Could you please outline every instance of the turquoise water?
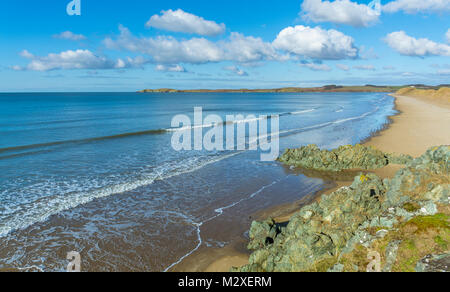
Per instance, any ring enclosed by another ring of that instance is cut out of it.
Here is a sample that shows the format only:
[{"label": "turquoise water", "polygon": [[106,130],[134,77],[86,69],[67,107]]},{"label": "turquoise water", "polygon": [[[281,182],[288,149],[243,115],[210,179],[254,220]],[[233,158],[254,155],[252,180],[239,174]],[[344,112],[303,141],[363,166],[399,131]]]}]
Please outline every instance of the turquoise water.
[{"label": "turquoise water", "polygon": [[[314,143],[324,148],[333,148],[346,144],[356,144],[387,124],[387,117],[394,114],[393,98],[384,93],[276,94],[146,94],[129,93],[41,93],[37,94],[0,94],[0,227],[0,268],[25,268],[35,266],[43,270],[63,270],[67,264],[65,253],[74,250],[81,252],[85,269],[112,271],[162,271],[200,249],[225,246],[250,220],[237,218],[276,205],[294,201],[322,187],[323,181],[293,174],[275,162],[261,162],[258,151],[176,151],[171,148],[172,129],[171,120],[175,115],[184,114],[192,117],[195,106],[202,106],[204,115],[215,114],[224,118],[228,115],[280,115],[280,150]],[[214,226],[222,226],[224,232],[218,232]]]}]

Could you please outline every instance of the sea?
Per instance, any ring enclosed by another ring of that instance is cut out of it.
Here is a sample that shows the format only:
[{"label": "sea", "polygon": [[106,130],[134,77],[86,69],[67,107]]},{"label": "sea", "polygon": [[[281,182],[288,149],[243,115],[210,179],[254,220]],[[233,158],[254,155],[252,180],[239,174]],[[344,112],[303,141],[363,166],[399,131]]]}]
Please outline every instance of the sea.
[{"label": "sea", "polygon": [[[262,148],[251,147],[251,141],[258,143],[259,136],[251,137],[250,124],[267,122],[270,133],[268,141],[277,144],[280,155],[285,149],[315,144],[324,149],[333,149],[343,145],[360,143],[387,125],[390,117],[395,114],[394,98],[384,93],[107,93],[1,93],[0,98],[0,270],[43,271],[65,271],[69,263],[67,253],[74,251],[80,254],[82,271],[169,271],[188,258],[205,249],[219,249],[245,237],[255,214],[273,207],[295,202],[324,188],[324,179],[304,175],[282,165],[274,159],[267,161],[261,159]],[[245,147],[230,149],[174,149],[174,135],[199,129],[203,135],[217,127],[236,129],[245,124]],[[181,115],[194,119],[194,108],[202,108],[203,118],[212,115],[225,121],[228,114],[243,118],[232,123],[217,124],[174,125],[172,120]],[[275,116],[279,127],[270,126]]]}]

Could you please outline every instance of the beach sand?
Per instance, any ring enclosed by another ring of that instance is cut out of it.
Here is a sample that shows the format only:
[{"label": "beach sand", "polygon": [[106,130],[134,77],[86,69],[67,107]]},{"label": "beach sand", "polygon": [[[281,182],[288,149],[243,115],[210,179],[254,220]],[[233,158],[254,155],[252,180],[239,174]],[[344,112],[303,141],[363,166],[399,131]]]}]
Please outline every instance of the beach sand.
[{"label": "beach sand", "polygon": [[420,98],[401,96],[396,96],[396,101],[397,109],[401,112],[399,115],[392,117],[393,123],[387,130],[383,131],[378,135],[369,140],[366,144],[377,148],[386,152],[393,152],[407,154],[417,157],[423,154],[429,148],[433,146],[446,145],[450,144],[450,103],[438,103],[426,100],[425,98]]},{"label": "beach sand", "polygon": [[[425,98],[401,96],[396,96],[396,107],[400,114],[393,117],[391,126],[370,139],[365,145],[372,146],[385,152],[391,152],[407,154],[417,158],[427,151],[430,147],[444,145],[450,145],[450,103],[432,100]],[[396,172],[400,169],[400,166],[391,165],[373,172],[384,178],[394,176]]]},{"label": "beach sand", "polygon": [[[396,108],[400,113],[392,118],[392,123],[385,129],[375,135],[364,144],[375,147],[386,152],[392,152],[408,154],[414,157],[418,157],[431,147],[442,145],[450,145],[450,103],[440,101],[438,102],[425,98],[401,96],[396,96]],[[195,266],[190,265],[176,268],[176,270],[193,271],[220,272],[227,272],[234,266],[241,266],[247,263],[249,254],[232,247],[225,247],[221,251],[207,254],[200,255]],[[275,217],[276,222],[286,222],[305,202],[300,201],[288,206],[280,206],[271,210],[267,210],[255,217],[266,218],[270,216]],[[402,166],[391,165],[373,172],[383,178],[392,177]],[[351,181],[336,181],[334,186],[329,187],[324,191],[319,194],[315,194],[317,199],[324,193],[328,194],[343,186],[351,185]]]}]

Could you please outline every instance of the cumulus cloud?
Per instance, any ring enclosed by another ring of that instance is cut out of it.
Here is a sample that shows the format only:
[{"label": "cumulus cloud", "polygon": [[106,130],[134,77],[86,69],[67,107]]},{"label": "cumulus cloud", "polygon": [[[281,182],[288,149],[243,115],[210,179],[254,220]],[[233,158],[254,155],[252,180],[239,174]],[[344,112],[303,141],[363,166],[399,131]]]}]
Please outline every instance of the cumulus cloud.
[{"label": "cumulus cloud", "polygon": [[229,71],[239,76],[248,76],[248,73],[241,69],[236,66],[226,66],[228,67],[224,67],[224,71],[225,70]]},{"label": "cumulus cloud", "polygon": [[394,0],[381,7],[384,12],[393,13],[400,11],[403,11],[410,14],[421,13],[450,11],[450,0]]},{"label": "cumulus cloud", "polygon": [[225,41],[219,43],[220,47],[224,50],[225,59],[234,61],[242,63],[249,63],[256,62],[264,60],[287,60],[288,56],[284,55],[280,55],[275,49],[271,43],[264,42],[261,38],[258,38],[250,36],[247,37],[240,33],[231,33],[229,40]]},{"label": "cumulus cloud", "polygon": [[338,24],[344,24],[356,27],[366,27],[378,21],[380,13],[366,5],[357,3],[347,0],[337,0],[332,2],[319,0],[305,0],[302,5],[302,11],[300,14],[304,20],[315,22],[330,22]]},{"label": "cumulus cloud", "polygon": [[226,29],[225,24],[217,24],[216,22],[212,21],[205,20],[204,18],[186,12],[180,9],[176,10],[172,10],[162,11],[162,15],[153,15],[150,19],[146,24],[147,27],[152,27],[164,30],[175,32],[179,32],[191,34],[195,34],[205,36],[216,36],[224,33]]},{"label": "cumulus cloud", "polygon": [[350,67],[346,65],[342,64],[338,64],[335,66],[341,70],[345,71],[349,71],[350,69]]},{"label": "cumulus cloud", "polygon": [[154,62],[160,64],[176,64],[183,63],[198,64],[211,63],[225,61],[232,61],[242,63],[249,63],[267,60],[279,60],[286,59],[277,53],[270,43],[264,42],[261,38],[247,37],[238,33],[232,33],[229,39],[217,42],[213,42],[203,38],[194,38],[186,40],[178,40],[170,36],[159,36],[155,38],[135,37],[127,28],[120,26],[120,35],[115,39],[107,38],[104,42],[107,48],[137,52],[151,56]]},{"label": "cumulus cloud", "polygon": [[307,26],[299,25],[294,27],[288,27],[282,30],[274,41],[273,44],[276,49],[279,49],[298,56],[321,60],[326,60],[353,59],[358,57],[358,49],[355,47],[353,38],[333,29],[329,30],[325,30],[318,27],[312,28]]},{"label": "cumulus cloud", "polygon": [[32,55],[28,50],[24,50],[18,54],[21,55],[19,56],[30,59],[34,57],[33,53]]},{"label": "cumulus cloud", "polygon": [[357,65],[352,68],[359,70],[371,71],[375,71],[377,69],[372,65]]},{"label": "cumulus cloud", "polygon": [[126,57],[125,60],[118,58],[120,59],[117,59],[115,67],[110,69],[117,69],[136,68],[141,68],[146,64],[150,62],[142,56],[138,56],[134,58],[128,57]]},{"label": "cumulus cloud", "polygon": [[46,56],[35,56],[27,51],[25,50],[20,55],[31,60],[29,64],[25,67],[13,66],[14,70],[46,71],[62,69],[121,69],[141,66],[146,62],[144,58],[140,57],[123,59],[111,60],[105,57],[95,55],[95,54],[88,50],[70,50],[62,52],[58,54],[52,53]]},{"label": "cumulus cloud", "polygon": [[173,64],[184,63],[199,64],[211,62],[220,62],[223,58],[223,51],[214,43],[203,38],[195,38],[180,41],[170,36],[159,36],[155,38],[139,38],[134,36],[126,27],[119,26],[120,34],[116,39],[107,38],[104,42],[107,48],[112,49],[125,50],[133,52],[139,52],[151,56],[154,62],[161,64]]},{"label": "cumulus cloud", "polygon": [[450,45],[450,29],[448,29],[448,31],[446,33],[446,39],[447,43],[449,43]]},{"label": "cumulus cloud", "polygon": [[10,70],[11,69],[15,71],[23,71],[24,69],[24,68],[18,65],[12,65],[14,66],[10,66]]},{"label": "cumulus cloud", "polygon": [[430,40],[425,38],[417,39],[407,35],[404,31],[399,31],[388,34],[385,41],[388,45],[399,53],[403,55],[410,56],[417,56],[421,57],[428,56],[450,56],[450,45],[443,44],[434,42]]},{"label": "cumulus cloud", "polygon": [[179,65],[167,65],[159,64],[154,68],[158,71],[163,72],[173,72],[184,73],[188,71],[182,66],[178,64]]},{"label": "cumulus cloud", "polygon": [[313,71],[331,71],[332,69],[328,65],[319,63],[303,62],[299,65],[302,67],[304,67],[309,69]]},{"label": "cumulus cloud", "polygon": [[59,34],[54,35],[53,37],[58,39],[62,39],[76,41],[85,40],[86,38],[84,35],[80,34],[74,34],[74,33],[70,31],[66,31]]}]

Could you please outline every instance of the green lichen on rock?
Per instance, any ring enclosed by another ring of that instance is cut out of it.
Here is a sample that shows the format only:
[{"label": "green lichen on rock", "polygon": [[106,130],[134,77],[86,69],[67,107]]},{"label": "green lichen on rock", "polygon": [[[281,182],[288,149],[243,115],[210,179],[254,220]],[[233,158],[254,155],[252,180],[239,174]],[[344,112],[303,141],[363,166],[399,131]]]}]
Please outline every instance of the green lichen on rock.
[{"label": "green lichen on rock", "polygon": [[[293,216],[286,227],[281,227],[271,219],[265,222],[252,224],[249,247],[255,251],[250,258],[249,264],[234,271],[249,272],[318,271],[364,271],[367,264],[367,254],[371,249],[380,252],[384,271],[414,271],[418,261],[428,254],[443,252],[448,248],[450,231],[449,227],[450,167],[450,146],[442,146],[430,149],[423,156],[408,162],[405,168],[397,172],[394,178],[382,180],[374,174],[358,175],[354,180],[351,186],[342,188],[329,195],[323,195],[320,201],[304,207]],[[381,159],[363,160],[357,155],[352,156],[361,161],[365,161],[365,165],[382,165],[381,154],[372,148],[369,153]],[[338,161],[339,167],[348,167],[353,164],[346,160]],[[309,165],[318,166],[319,162],[313,159]],[[316,151],[316,145],[307,149]],[[343,147],[338,153],[343,153]],[[293,157],[291,152],[288,157]]]},{"label": "green lichen on rock", "polygon": [[443,254],[433,255],[429,255],[419,261],[416,266],[415,271],[418,272],[448,272],[448,268],[450,267],[450,252],[447,252]]},{"label": "green lichen on rock", "polygon": [[249,234],[250,242],[247,248],[250,250],[257,250],[265,246],[273,243],[277,235],[282,232],[281,226],[276,223],[271,217],[265,221],[261,222],[253,221]]},{"label": "green lichen on rock", "polygon": [[387,199],[386,206],[397,206],[402,205],[410,201],[416,202],[425,201],[433,201],[445,204],[449,204],[450,190],[450,146],[442,146],[440,147],[434,147],[428,150],[425,154],[409,163],[406,168],[399,170],[389,183],[389,188],[385,198]]},{"label": "green lichen on rock", "polygon": [[405,164],[412,161],[412,157],[405,155],[388,154],[374,148],[360,145],[353,146],[349,145],[340,147],[332,151],[322,150],[316,145],[310,145],[295,149],[288,149],[278,160],[287,165],[309,169],[324,171],[339,171],[353,169],[361,169],[366,170],[382,168],[390,164]]},{"label": "green lichen on rock", "polygon": [[[256,257],[251,257],[251,265],[241,268],[241,271],[299,271],[314,270],[318,262],[329,261],[329,257],[335,257],[341,249],[345,247],[348,240],[353,236],[360,225],[380,212],[385,189],[381,180],[374,174],[370,174],[363,179],[357,177],[351,187],[341,189],[329,196],[323,196],[320,202],[305,207],[298,213],[292,217],[287,227],[274,238],[272,242],[266,242],[260,249]],[[253,224],[250,233],[256,242],[250,242],[249,247],[261,246],[261,239],[267,237],[266,231],[260,236],[256,236],[257,229],[261,230],[260,224]]]}]

